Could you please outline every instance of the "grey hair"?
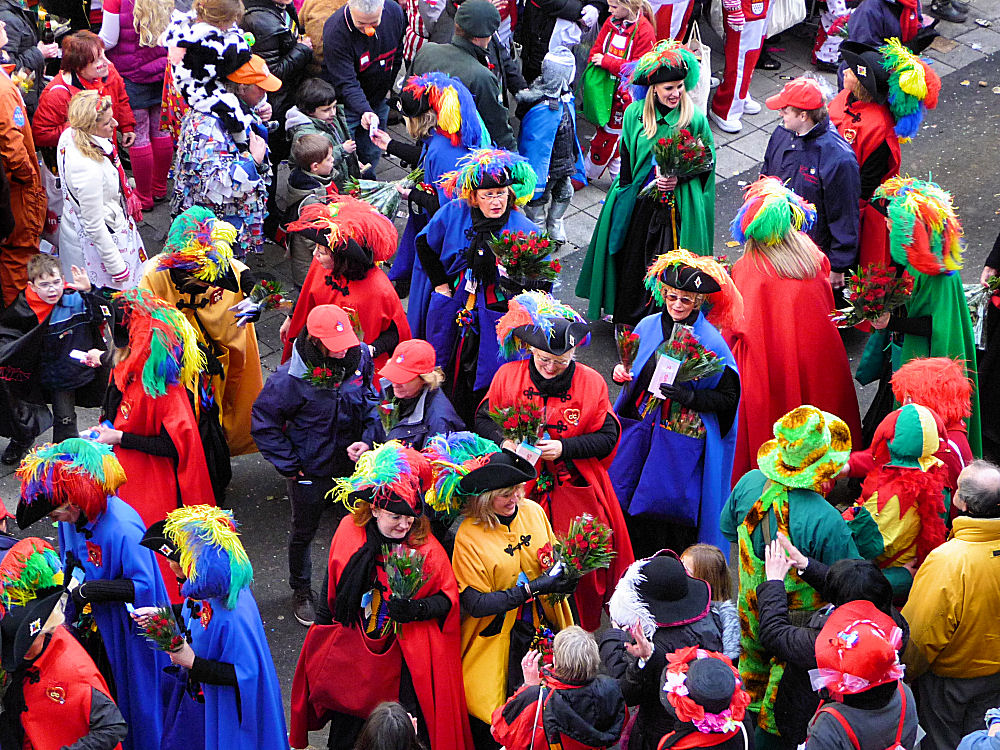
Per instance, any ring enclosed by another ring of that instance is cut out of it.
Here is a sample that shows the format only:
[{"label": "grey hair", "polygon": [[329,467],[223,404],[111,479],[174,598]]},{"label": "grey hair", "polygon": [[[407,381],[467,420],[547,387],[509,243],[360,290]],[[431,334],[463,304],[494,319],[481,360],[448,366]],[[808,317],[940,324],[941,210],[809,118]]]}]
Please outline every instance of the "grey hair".
[{"label": "grey hair", "polygon": [[348,4],[351,9],[366,14],[372,14],[381,11],[384,5],[384,0],[348,0]]},{"label": "grey hair", "polygon": [[966,511],[969,516],[980,518],[1000,518],[1000,467],[988,461],[980,459],[972,462],[963,470],[959,478],[959,485],[957,493],[966,506]]},{"label": "grey hair", "polygon": [[553,643],[554,670],[561,678],[577,684],[589,682],[600,672],[601,660],[596,641],[592,634],[573,624],[556,634]]}]

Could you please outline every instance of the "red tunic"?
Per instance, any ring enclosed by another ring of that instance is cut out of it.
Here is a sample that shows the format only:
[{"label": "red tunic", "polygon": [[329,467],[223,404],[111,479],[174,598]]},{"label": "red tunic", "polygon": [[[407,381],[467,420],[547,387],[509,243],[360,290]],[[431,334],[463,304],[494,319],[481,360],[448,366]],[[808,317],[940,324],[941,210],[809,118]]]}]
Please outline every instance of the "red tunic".
[{"label": "red tunic", "polygon": [[[303,327],[310,311],[319,304],[334,304],[346,309],[352,309],[357,313],[364,336],[364,342],[370,344],[394,322],[401,342],[411,338],[410,328],[399,298],[385,273],[379,267],[372,268],[363,280],[349,281],[334,277],[314,260],[310,267],[294,309],[282,357],[282,363],[291,357],[292,343]],[[385,364],[391,352],[382,352],[374,361],[376,372]]]},{"label": "red tunic", "polygon": [[[609,599],[617,582],[634,559],[631,543],[621,509],[607,472],[614,455],[614,450],[608,457],[571,459],[585,486],[574,486],[564,461],[544,462],[538,468],[544,468],[555,479],[551,491],[539,492],[531,486],[532,496],[548,513],[553,530],[557,535],[564,534],[575,517],[587,512],[613,530],[612,542],[616,553],[609,569],[596,571],[583,577],[578,585],[575,596],[582,627],[593,632],[599,628],[602,609]],[[602,427],[608,414],[615,418],[604,378],[590,367],[577,362],[566,400],[556,396],[544,397],[531,383],[528,360],[504,364],[494,377],[486,397],[492,407],[503,407],[531,402],[546,412],[546,429],[554,440],[596,432]]]},{"label": "red tunic", "polygon": [[[53,633],[46,648],[29,669],[23,681],[23,690],[26,709],[20,716],[25,735],[25,750],[57,750],[74,744],[89,733],[92,689],[96,689],[110,698],[110,691],[91,658],[75,638],[63,627],[57,627]],[[122,750],[119,743],[114,750]]]},{"label": "red tunic", "polygon": [[778,277],[767,260],[742,256],[733,267],[732,277],[743,296],[746,315],[740,329],[723,331],[743,376],[732,481],[734,486],[747,471],[757,467],[757,452],[763,443],[773,438],[773,424],[782,416],[800,405],[813,405],[844,420],[851,431],[853,444],[857,445],[861,434],[859,409],[847,355],[839,334],[830,317],[835,302],[829,281],[830,267],[828,258],[816,249],[821,265],[818,273],[813,279],[799,280]]},{"label": "red tunic", "polygon": [[[397,700],[399,691],[399,659],[404,660],[409,671],[433,748],[472,749],[460,659],[460,616],[457,584],[446,552],[432,535],[414,549],[425,555],[424,572],[428,577],[417,598],[443,592],[452,604],[443,625],[434,620],[398,624],[398,637],[389,636],[390,645],[382,656],[383,674],[396,674],[394,682],[384,680],[377,685],[378,674],[335,675],[328,669],[331,664],[344,664],[356,658],[355,669],[365,672],[366,654],[328,654],[332,643],[346,643],[344,626],[335,621],[330,625],[314,625],[308,630],[293,678],[291,701],[290,745],[296,748],[308,747],[308,731],[320,730],[327,722],[331,711],[345,711],[336,698],[346,690],[378,690],[382,695],[372,695],[372,703]],[[347,562],[366,540],[366,529],[355,525],[353,517],[349,515],[341,520],[332,542],[329,560],[329,610],[334,612],[336,586]],[[366,683],[350,688],[344,681],[352,678]]]}]

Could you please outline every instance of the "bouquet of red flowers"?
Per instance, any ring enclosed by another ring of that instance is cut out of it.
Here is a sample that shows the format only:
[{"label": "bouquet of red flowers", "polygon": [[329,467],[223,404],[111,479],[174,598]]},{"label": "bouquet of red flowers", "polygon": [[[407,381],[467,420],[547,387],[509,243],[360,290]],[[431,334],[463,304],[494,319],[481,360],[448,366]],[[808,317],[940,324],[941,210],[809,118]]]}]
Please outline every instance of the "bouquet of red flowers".
[{"label": "bouquet of red flowers", "polygon": [[901,276],[897,276],[884,264],[871,264],[847,278],[847,289],[844,298],[852,305],[848,308],[838,309],[831,313],[831,318],[838,327],[844,328],[851,327],[863,322],[873,322],[886,313],[890,313],[904,304],[912,293],[913,281],[911,276],[904,272]]},{"label": "bouquet of red flowers", "polygon": [[630,325],[624,324],[615,327],[615,340],[620,362],[626,371],[631,372],[632,365],[635,361],[640,342],[639,336],[635,333]]},{"label": "bouquet of red flowers", "polygon": [[392,597],[399,599],[413,599],[417,593],[426,581],[428,576],[423,572],[425,555],[405,545],[398,544],[391,546],[387,545],[383,547],[388,586]]},{"label": "bouquet of red flowers", "polygon": [[283,287],[279,282],[268,279],[264,279],[257,282],[251,291],[249,296],[252,301],[261,305],[263,310],[272,310],[276,309],[289,310],[293,307],[291,300],[287,298],[286,293]]},{"label": "bouquet of red flowers", "polygon": [[[597,569],[608,568],[615,555],[611,544],[612,530],[606,525],[595,520],[593,516],[585,513],[573,519],[565,535],[559,537],[551,555],[556,563],[561,563],[561,575],[571,578],[577,579]],[[550,594],[552,601],[560,601],[568,598],[568,594]],[[538,553],[540,563],[543,559],[543,547]]]},{"label": "bouquet of red flowers", "polygon": [[[725,366],[716,354],[702,345],[694,334],[686,326],[676,326],[669,340],[660,346],[657,351],[658,356],[665,356],[680,362],[678,369],[673,380],[673,384],[691,381],[721,372]],[[654,396],[649,399],[642,414],[643,419],[657,406],[663,404],[663,399]]]},{"label": "bouquet of red flowers", "polygon": [[552,242],[546,233],[503,230],[499,237],[494,237],[489,244],[498,261],[500,276],[523,288],[536,288],[549,287],[561,271],[560,261],[549,258],[553,249]]},{"label": "bouquet of red flowers", "polygon": [[302,374],[302,379],[315,386],[321,388],[330,388],[342,382],[345,372],[344,367],[332,368],[324,365],[314,366],[306,363],[306,371]]},{"label": "bouquet of red flowers", "polygon": [[525,442],[532,445],[536,443],[540,436],[539,434],[544,421],[544,415],[543,411],[530,403],[515,406],[490,408],[489,417],[502,428],[504,438],[517,443]]},{"label": "bouquet of red flowers", "polygon": [[[674,176],[678,177],[702,174],[710,171],[714,163],[711,150],[700,137],[696,137],[687,129],[682,128],[670,137],[661,137],[652,145],[659,175],[667,177]],[[640,195],[652,195],[664,201],[671,197],[672,192],[663,194],[656,188],[655,180],[641,190]]]},{"label": "bouquet of red flowers", "polygon": [[172,609],[167,605],[159,608],[145,619],[146,624],[139,626],[144,635],[154,649],[166,652],[174,652],[184,644],[184,639],[174,617]]},{"label": "bouquet of red flowers", "polygon": [[399,401],[395,398],[388,398],[380,403],[378,410],[379,416],[384,430],[387,435],[393,427],[395,427],[399,420]]}]

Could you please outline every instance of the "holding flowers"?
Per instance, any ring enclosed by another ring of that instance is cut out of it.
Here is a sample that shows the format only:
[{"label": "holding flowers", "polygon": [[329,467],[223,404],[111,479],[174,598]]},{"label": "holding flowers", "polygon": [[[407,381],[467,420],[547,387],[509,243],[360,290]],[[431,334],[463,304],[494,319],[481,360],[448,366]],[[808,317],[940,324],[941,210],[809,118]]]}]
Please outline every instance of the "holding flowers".
[{"label": "holding flowers", "polygon": [[550,260],[550,254],[553,248],[551,241],[546,233],[505,230],[490,242],[490,246],[497,259],[500,286],[512,297],[524,290],[533,289],[551,291],[553,282],[561,271],[561,263],[557,260]]},{"label": "holding flowers", "polygon": [[913,290],[913,278],[904,272],[898,277],[885,264],[872,264],[851,275],[847,280],[846,300],[850,303],[850,307],[835,310],[831,315],[834,322],[840,329],[855,326],[863,322],[873,323],[884,315],[888,315],[905,304]]}]

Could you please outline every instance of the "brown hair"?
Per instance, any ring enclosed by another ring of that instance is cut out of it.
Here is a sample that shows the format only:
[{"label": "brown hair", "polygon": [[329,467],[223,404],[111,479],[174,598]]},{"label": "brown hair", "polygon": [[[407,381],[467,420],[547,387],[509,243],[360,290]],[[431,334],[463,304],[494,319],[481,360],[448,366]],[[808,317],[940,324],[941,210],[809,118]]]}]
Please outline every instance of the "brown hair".
[{"label": "brown hair", "polygon": [[204,22],[221,29],[226,29],[235,24],[239,24],[244,14],[244,8],[242,0],[194,0],[192,7],[195,11],[197,20]]},{"label": "brown hair", "polygon": [[62,278],[62,273],[60,264],[58,260],[52,256],[44,253],[37,253],[30,258],[27,265],[27,274],[28,280],[33,282],[41,277],[54,273],[59,274]]},{"label": "brown hair", "polygon": [[407,132],[415,141],[421,141],[437,127],[438,121],[436,113],[432,108],[414,117],[404,117],[405,121]]},{"label": "brown hair", "polygon": [[526,483],[521,483],[512,487],[507,487],[485,492],[466,501],[463,511],[463,515],[488,529],[492,529],[499,526],[500,522],[493,508],[493,500],[498,497],[510,495],[519,490],[523,499],[524,495],[524,488]]},{"label": "brown hair", "polygon": [[[482,190],[494,190],[498,188],[475,188],[469,192],[469,196],[467,201],[470,206],[475,207],[477,206],[476,195],[477,191]],[[508,195],[508,205],[513,210],[516,204],[516,195],[511,187],[507,185]]]},{"label": "brown hair", "polygon": [[728,567],[724,554],[718,547],[709,544],[699,543],[686,548],[681,555],[682,561],[686,558],[689,562],[692,577],[706,581],[710,585],[713,601],[726,601],[732,599],[732,585]]},{"label": "brown hair", "polygon": [[[426,515],[421,515],[415,519],[409,534],[404,541],[412,546],[417,546],[423,544],[426,540],[430,532],[430,523]],[[358,501],[352,513],[353,520],[356,526],[361,527],[374,520],[371,504],[365,501]]]},{"label": "brown hair", "polygon": [[813,109],[802,109],[791,106],[788,107],[797,112],[804,112],[814,124],[818,124],[827,120],[829,117],[828,109],[826,104],[822,104],[820,107]]},{"label": "brown hair", "polygon": [[313,164],[319,163],[326,159],[328,155],[332,150],[332,144],[326,136],[316,133],[307,133],[302,135],[293,142],[291,149],[292,159],[297,166],[304,170],[310,170]]},{"label": "brown hair", "polygon": [[90,31],[80,30],[64,37],[61,43],[62,59],[60,70],[72,73],[78,72],[91,63],[98,59],[104,50],[104,45],[98,35]]}]

